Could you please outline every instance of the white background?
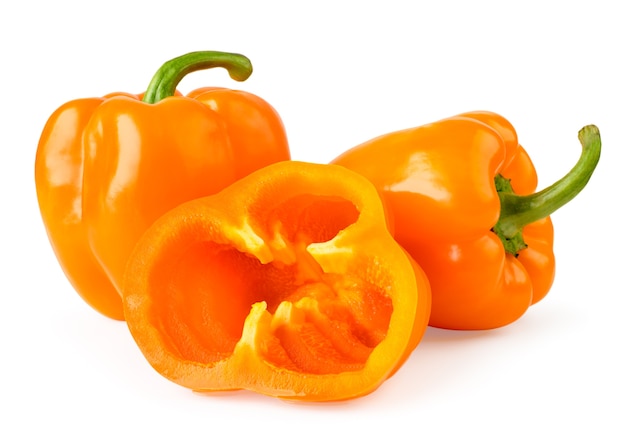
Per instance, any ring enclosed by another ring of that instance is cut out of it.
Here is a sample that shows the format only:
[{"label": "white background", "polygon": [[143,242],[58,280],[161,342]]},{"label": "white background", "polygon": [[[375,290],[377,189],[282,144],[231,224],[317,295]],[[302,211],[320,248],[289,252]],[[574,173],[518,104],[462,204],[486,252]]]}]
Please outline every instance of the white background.
[{"label": "white background", "polygon": [[[0,251],[1,405],[0,426],[140,426],[299,426],[469,426],[500,427],[529,426],[626,426],[625,334],[624,213],[626,146],[626,14],[618,1],[355,1],[128,1],[86,2],[26,1],[1,3],[0,179],[1,190]],[[160,377],[142,358],[124,323],[107,320],[83,304],[64,277],[49,246],[38,212],[33,177],[34,156],[41,130],[52,111],[68,100],[119,91],[142,92],[158,67],[168,59],[195,50],[221,50],[246,54],[256,69],[247,83],[232,82],[223,70],[201,71],[184,79],[179,87],[184,93],[199,86],[220,85],[250,91],[266,99],[280,112],[287,130],[294,159],[326,163],[347,148],[378,135],[476,109],[494,110],[509,118],[536,164],[542,188],[564,175],[579,157],[577,131],[590,122],[599,126],[604,142],[601,163],[585,191],[553,216],[556,232],[557,278],[549,295],[516,323],[496,331],[456,332],[431,329],[403,368],[374,393],[360,399],[336,404],[300,405],[246,392],[205,396],[192,393]]]}]

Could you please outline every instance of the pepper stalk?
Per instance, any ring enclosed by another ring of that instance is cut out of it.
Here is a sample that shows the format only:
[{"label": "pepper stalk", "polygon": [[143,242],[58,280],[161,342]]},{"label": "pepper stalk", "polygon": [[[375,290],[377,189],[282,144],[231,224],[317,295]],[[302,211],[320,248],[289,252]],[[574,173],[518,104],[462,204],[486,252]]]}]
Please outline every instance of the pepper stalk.
[{"label": "pepper stalk", "polygon": [[594,125],[588,125],[579,130],[578,137],[582,146],[582,153],[577,163],[564,177],[545,189],[530,195],[516,195],[513,191],[509,180],[499,175],[495,179],[496,186],[501,204],[500,218],[492,230],[499,236],[507,252],[516,256],[527,246],[523,240],[522,231],[524,226],[547,217],[566,204],[579,194],[589,181],[599,161],[601,150],[601,141],[599,129]]},{"label": "pepper stalk", "polygon": [[228,72],[231,78],[237,81],[245,81],[252,73],[253,69],[250,60],[246,57],[240,54],[230,53],[215,51],[198,51],[185,54],[165,62],[157,71],[153,77],[143,97],[143,101],[150,104],[155,104],[163,99],[174,95],[178,83],[188,74],[195,71],[219,67],[225,68]]}]

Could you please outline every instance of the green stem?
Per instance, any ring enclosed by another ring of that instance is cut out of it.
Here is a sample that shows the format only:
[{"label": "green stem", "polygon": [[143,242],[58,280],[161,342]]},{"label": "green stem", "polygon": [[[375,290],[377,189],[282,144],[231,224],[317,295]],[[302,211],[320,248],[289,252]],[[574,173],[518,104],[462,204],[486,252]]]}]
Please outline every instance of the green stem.
[{"label": "green stem", "polygon": [[244,81],[252,74],[252,64],[244,55],[214,51],[197,51],[180,56],[168,61],[161,66],[152,79],[143,97],[143,101],[152,104],[156,103],[165,98],[174,95],[177,86],[184,76],[194,71],[218,67],[226,68],[231,78],[237,81]]},{"label": "green stem", "polygon": [[524,196],[514,194],[502,177],[495,178],[501,205],[501,214],[494,230],[503,241],[508,252],[516,255],[525,245],[521,239],[521,232],[524,226],[547,217],[573,199],[586,185],[593,173],[599,161],[601,150],[601,140],[598,128],[594,125],[587,125],[579,131],[578,137],[582,145],[582,153],[576,165],[562,178],[550,186],[539,192]]}]

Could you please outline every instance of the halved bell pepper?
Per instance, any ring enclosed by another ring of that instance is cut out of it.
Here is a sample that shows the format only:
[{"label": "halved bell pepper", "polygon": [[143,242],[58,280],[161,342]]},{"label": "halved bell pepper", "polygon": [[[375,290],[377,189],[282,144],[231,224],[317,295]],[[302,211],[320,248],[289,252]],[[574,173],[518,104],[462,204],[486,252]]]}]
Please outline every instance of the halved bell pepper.
[{"label": "halved bell pepper", "polygon": [[35,177],[38,202],[51,245],[68,279],[83,299],[102,314],[115,319],[123,319],[121,280],[127,258],[142,232],[164,212],[185,201],[217,192],[238,179],[263,166],[290,158],[284,127],[276,111],[264,100],[250,93],[219,88],[201,88],[184,97],[177,93],[176,86],[186,74],[196,70],[218,67],[225,67],[235,80],[246,80],[253,70],[249,60],[242,55],[208,51],[190,53],[166,62],[155,74],[145,94],[137,95],[114,93],[104,97],[73,100],[63,105],[54,112],[44,127],[36,154]]},{"label": "halved bell pepper", "polygon": [[592,125],[583,128],[579,134],[583,150],[579,162],[565,177],[542,191],[534,193],[537,183],[536,171],[526,151],[519,145],[515,129],[504,117],[485,111],[466,113],[423,126],[399,131],[378,137],[353,148],[337,157],[332,163],[345,166],[364,175],[374,183],[387,203],[395,224],[395,238],[423,268],[430,280],[433,301],[430,325],[450,329],[488,329],[504,326],[516,320],[549,292],[555,276],[555,259],[553,251],[553,227],[549,215],[572,199],[585,187],[599,160],[601,144],[598,129]]},{"label": "halved bell pepper", "polygon": [[196,391],[245,389],[285,399],[315,401],[345,400],[369,393],[396,371],[418,344],[427,326],[430,309],[430,290],[424,272],[395,241],[388,230],[383,205],[374,186],[363,177],[343,167],[288,161],[267,166],[231,185],[220,193],[185,203],[166,213],[146,231],[130,257],[124,281],[124,305],[127,325],[148,362],[165,378]]}]

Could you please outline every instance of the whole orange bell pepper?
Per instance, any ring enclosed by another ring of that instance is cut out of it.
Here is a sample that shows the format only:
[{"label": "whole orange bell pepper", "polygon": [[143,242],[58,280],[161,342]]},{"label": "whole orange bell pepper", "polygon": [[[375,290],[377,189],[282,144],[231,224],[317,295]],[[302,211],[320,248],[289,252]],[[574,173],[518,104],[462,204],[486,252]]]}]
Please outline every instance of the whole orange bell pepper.
[{"label": "whole orange bell pepper", "polygon": [[145,232],[129,260],[124,282],[124,306],[128,328],[148,361],[160,374],[174,382],[197,391],[245,389],[285,399],[312,401],[344,400],[370,393],[396,371],[420,341],[429,320],[430,290],[424,272],[397,243],[387,229],[383,204],[373,185],[360,175],[339,166],[287,161],[262,168],[216,194],[181,204],[161,217]]},{"label": "whole orange bell pepper", "polygon": [[579,135],[583,149],[580,161],[564,178],[542,191],[534,193],[537,183],[536,171],[526,151],[520,146],[513,126],[504,117],[488,112],[470,112],[427,125],[395,132],[372,139],[338,156],[332,163],[345,166],[364,175],[374,183],[387,202],[395,223],[395,238],[423,268],[429,278],[432,290],[432,309],[430,325],[450,329],[489,329],[509,324],[522,316],[531,305],[541,300],[551,288],[555,273],[555,258],[553,252],[553,226],[549,215],[576,196],[586,184],[598,163],[601,146],[599,132],[593,125],[583,128]]},{"label": "whole orange bell pepper", "polygon": [[123,319],[121,280],[127,258],[142,232],[157,218],[169,209],[185,201],[217,192],[234,181],[263,166],[290,158],[284,127],[276,111],[261,98],[247,92],[216,88],[201,88],[184,97],[177,93],[176,86],[185,75],[196,70],[218,67],[226,68],[235,80],[244,81],[252,73],[252,67],[248,59],[242,55],[208,51],[190,53],[167,62],[157,71],[144,95],[116,93],[102,97],[73,100],[63,105],[54,112],[44,127],[36,153],[35,177],[38,202],[51,245],[68,279],[83,299],[102,314],[115,319]]}]

